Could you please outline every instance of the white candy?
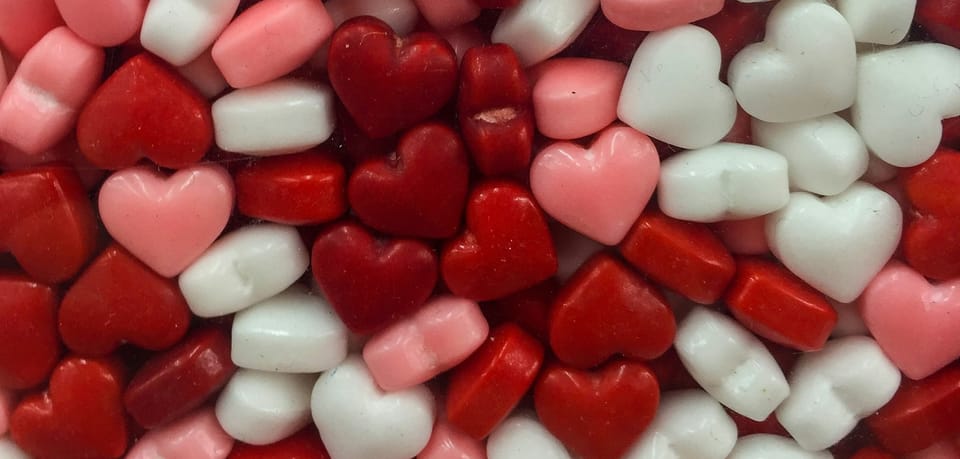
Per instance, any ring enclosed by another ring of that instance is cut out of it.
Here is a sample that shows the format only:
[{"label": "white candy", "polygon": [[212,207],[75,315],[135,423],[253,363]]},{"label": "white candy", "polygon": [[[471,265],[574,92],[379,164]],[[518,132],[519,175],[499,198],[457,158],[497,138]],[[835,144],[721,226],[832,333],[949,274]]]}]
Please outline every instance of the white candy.
[{"label": "white candy", "polygon": [[351,355],[337,367],[322,375],[313,390],[311,406],[315,423],[332,459],[408,459],[418,454],[428,442],[434,422],[434,399],[430,391],[421,385],[394,392],[383,392],[375,383],[371,374],[360,357]]},{"label": "white candy", "polygon": [[310,418],[310,393],[316,379],[315,375],[288,374],[239,369],[232,377],[217,401],[215,410],[217,418],[224,431],[237,440],[254,445],[263,445],[273,443],[289,436],[309,424]]},{"label": "white candy", "polygon": [[703,149],[683,152],[670,157],[661,163],[661,175],[658,187],[658,198],[661,211],[674,218],[700,222],[712,222],[735,219],[746,219],[771,213],[783,207],[789,200],[789,183],[787,162],[782,155],[758,146],[729,143],[720,143]]},{"label": "white candy", "polygon": [[853,123],[872,152],[881,159],[895,166],[907,167],[919,164],[929,158],[935,151],[940,142],[942,134],[942,119],[960,115],[960,50],[949,46],[935,43],[911,43],[899,47],[862,55],[859,59],[859,82],[857,100],[851,111]]},{"label": "white candy", "polygon": [[837,9],[843,15],[850,25],[858,42],[892,45],[898,43],[905,38],[911,26],[916,5],[916,0],[890,0],[874,1],[852,0],[836,0]]},{"label": "white candy", "polygon": [[697,306],[679,325],[674,343],[678,354],[684,366],[702,387],[719,402],[740,414],[757,421],[764,421],[790,393],[790,388],[777,362],[759,339],[732,319],[722,314]]},{"label": "white candy", "polygon": [[183,66],[194,60],[209,48],[232,19],[237,10],[240,0],[151,0],[148,4],[140,33],[140,42],[143,47],[175,66]]},{"label": "white candy", "polygon": [[818,451],[832,446],[852,431],[859,420],[873,413],[887,403],[898,389],[901,378],[899,370],[889,361],[875,341],[868,337],[856,336],[829,341],[822,351],[802,354],[790,376],[791,396],[777,409],[777,418],[782,425],[805,450]]},{"label": "white candy", "polygon": [[721,54],[718,42],[710,32],[694,25],[684,25],[648,35],[640,45],[630,65],[619,101],[618,117],[634,128],[660,140],[684,148],[701,148],[718,142],[730,131],[736,118],[737,110],[736,101],[730,88],[718,79],[721,63]]},{"label": "white candy", "polygon": [[199,92],[207,98],[211,98],[218,95],[226,89],[228,85],[222,74],[212,58],[210,52],[205,52],[189,63],[178,68],[178,72],[185,78],[192,83]]},{"label": "white candy", "polygon": [[848,122],[836,115],[830,114],[822,117],[791,123],[769,123],[758,120],[752,121],[752,137],[756,144],[777,152],[786,157],[789,167],[790,186],[794,189],[822,195],[835,195],[845,190],[866,172],[869,160],[869,154],[859,134]]},{"label": "white candy", "polygon": [[899,242],[902,228],[902,215],[898,203],[890,196],[872,185],[862,182],[856,182],[844,192],[835,196],[820,198],[805,192],[792,193],[789,205],[766,219],[766,234],[771,251],[791,271],[816,289],[840,302],[852,302],[893,255]]},{"label": "white candy", "polygon": [[258,86],[236,90],[218,99],[212,106],[212,114],[217,146],[227,151],[260,156],[268,156],[292,153],[306,150],[322,143],[328,139],[334,130],[336,116],[333,90],[325,84],[295,79],[281,79]]},{"label": "white candy", "polygon": [[490,435],[487,441],[487,459],[567,459],[571,457],[560,441],[553,436],[536,418],[532,413],[524,412],[513,415],[502,422]]},{"label": "white candy", "polygon": [[738,101],[745,111],[754,117],[769,122],[791,122],[817,117],[842,110],[852,105],[856,94],[857,73],[855,40],[849,25],[841,14],[821,0],[781,0],[768,17],[765,41],[747,46],[735,56],[730,65],[728,79]]},{"label": "white candy", "polygon": [[654,419],[624,459],[724,459],[733,448],[737,440],[737,426],[719,403],[706,393],[699,390],[683,390],[663,393]]},{"label": "white candy", "polygon": [[558,268],[556,275],[557,279],[563,282],[575,273],[591,256],[604,249],[603,245],[561,224],[557,223],[551,226],[551,232],[557,250]]},{"label": "white candy", "polygon": [[419,17],[418,9],[412,0],[328,0],[324,6],[334,23],[338,27],[351,18],[362,16],[373,16],[385,22],[400,36],[405,36],[413,31]]},{"label": "white candy", "polygon": [[347,329],[329,305],[322,297],[310,294],[306,288],[296,285],[283,292],[237,313],[232,324],[231,358],[237,366],[256,370],[295,373],[318,373],[337,366],[347,355]]},{"label": "white candy", "polygon": [[214,317],[233,313],[279,293],[291,285],[306,271],[309,261],[308,251],[294,227],[274,224],[260,224],[241,228],[223,237],[217,241],[179,276],[179,286],[193,313],[200,317]]},{"label": "white candy", "polygon": [[794,441],[783,436],[768,434],[756,434],[743,437],[738,440],[735,447],[726,459],[832,459],[833,455],[827,451],[811,452],[802,448]]},{"label": "white candy", "polygon": [[30,459],[30,456],[20,449],[18,445],[8,438],[4,437],[0,439],[0,459]]},{"label": "white candy", "polygon": [[519,5],[506,9],[501,15],[492,33],[491,42],[496,43],[503,43],[511,46],[517,54],[523,65],[530,66],[545,60],[566,48],[583,30],[599,7],[599,0],[522,0]]}]

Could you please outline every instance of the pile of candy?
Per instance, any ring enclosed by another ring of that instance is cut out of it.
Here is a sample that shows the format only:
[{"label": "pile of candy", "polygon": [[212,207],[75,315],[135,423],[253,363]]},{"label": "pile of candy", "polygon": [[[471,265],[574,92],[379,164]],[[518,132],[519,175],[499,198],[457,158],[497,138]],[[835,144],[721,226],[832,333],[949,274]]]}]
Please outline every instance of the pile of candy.
[{"label": "pile of candy", "polygon": [[0,458],[73,459],[407,459],[685,459],[960,458],[960,241],[960,80],[960,0],[0,0]]}]

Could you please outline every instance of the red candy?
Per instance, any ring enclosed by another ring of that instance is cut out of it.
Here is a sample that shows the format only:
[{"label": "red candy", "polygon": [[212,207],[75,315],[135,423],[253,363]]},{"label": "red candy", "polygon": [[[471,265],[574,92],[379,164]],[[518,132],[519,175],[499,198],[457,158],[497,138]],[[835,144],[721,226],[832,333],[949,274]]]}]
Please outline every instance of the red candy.
[{"label": "red candy", "polygon": [[491,326],[509,322],[514,322],[530,334],[542,342],[547,342],[548,331],[549,311],[559,286],[554,277],[534,286],[487,304],[484,308],[484,314]]},{"label": "red candy", "polygon": [[953,0],[917,0],[915,19],[933,38],[942,43],[956,47],[960,47],[960,2]]},{"label": "red candy", "polygon": [[942,146],[929,160],[917,166],[903,171],[900,177],[907,198],[915,210],[914,214],[909,214],[902,239],[902,247],[905,260],[915,269],[925,276],[938,280],[949,280],[960,275],[960,203],[956,191],[960,186],[960,153]]},{"label": "red candy", "polygon": [[0,277],[0,326],[0,387],[12,389],[24,389],[43,383],[56,363],[61,349],[56,325],[57,295],[51,287],[37,283],[23,276],[2,273]]},{"label": "red candy", "polygon": [[238,442],[231,451],[227,459],[329,459],[329,456],[315,428],[310,426],[291,436],[269,445],[250,445]]},{"label": "red candy", "polygon": [[324,154],[312,152],[265,158],[238,170],[235,175],[238,210],[245,215],[278,223],[293,225],[319,224],[333,220],[344,214],[348,208],[345,194],[346,182],[344,166]]},{"label": "red candy", "polygon": [[895,454],[904,454],[924,449],[941,440],[948,439],[960,434],[960,367],[952,366],[919,381],[906,379],[894,398],[876,413],[865,421],[882,447]]}]

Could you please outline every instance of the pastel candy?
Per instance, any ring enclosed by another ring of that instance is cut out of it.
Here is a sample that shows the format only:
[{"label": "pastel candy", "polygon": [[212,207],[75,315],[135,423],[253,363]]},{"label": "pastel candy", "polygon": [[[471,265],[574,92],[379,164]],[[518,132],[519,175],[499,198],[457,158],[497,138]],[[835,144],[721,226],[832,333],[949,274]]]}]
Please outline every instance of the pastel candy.
[{"label": "pastel candy", "polygon": [[54,0],[0,0],[0,46],[17,59],[22,59],[33,46],[46,34],[63,23]]},{"label": "pastel candy", "polygon": [[317,376],[312,375],[288,374],[241,369],[236,372],[219,397],[216,404],[216,417],[225,432],[234,438],[245,443],[256,445],[263,445],[273,443],[291,435],[310,423],[310,393]]},{"label": "pastel candy", "polygon": [[604,15],[613,23],[625,29],[643,31],[656,31],[686,24],[714,15],[720,12],[724,5],[724,0],[601,0],[601,5]]},{"label": "pastel candy", "polygon": [[833,455],[827,451],[808,451],[799,446],[795,441],[779,435],[767,434],[754,434],[739,438],[733,450],[726,458],[729,459],[833,459]]},{"label": "pastel candy", "polygon": [[857,0],[836,0],[836,7],[850,25],[858,42],[886,45],[892,45],[896,44],[905,38],[911,27],[917,2],[917,0],[891,0],[869,3]]},{"label": "pastel candy", "polygon": [[417,7],[425,19],[437,30],[443,31],[452,29],[467,23],[475,19],[479,15],[481,10],[473,0],[414,0]]},{"label": "pastel candy", "polygon": [[724,459],[733,448],[737,440],[737,426],[720,404],[709,395],[701,390],[668,391],[662,395],[659,407],[653,421],[627,454],[625,459]]},{"label": "pastel candy", "polygon": [[0,458],[7,459],[31,459],[29,455],[22,450],[12,439],[5,437],[0,437]]},{"label": "pastel candy", "polygon": [[481,443],[464,433],[454,428],[442,420],[435,425],[429,441],[424,449],[417,455],[417,459],[488,459]]},{"label": "pastel candy", "polygon": [[185,65],[194,60],[211,46],[236,13],[240,0],[151,0],[148,5],[140,33],[140,41],[143,47],[175,66]]},{"label": "pastel candy", "polygon": [[5,389],[0,389],[0,437],[4,436],[7,432],[9,425],[9,417],[14,407],[14,395],[12,392]]},{"label": "pastel candy", "polygon": [[208,99],[218,95],[226,89],[228,85],[222,74],[216,64],[213,60],[209,52],[204,52],[194,60],[184,65],[177,68],[179,74],[192,83],[197,90]]},{"label": "pastel candy", "polygon": [[227,151],[260,156],[268,156],[300,152],[321,144],[329,138],[333,131],[335,122],[334,95],[330,87],[321,83],[291,79],[282,79],[258,86],[233,91],[217,100],[212,107],[212,111],[216,142],[219,147]]},{"label": "pastel candy", "polygon": [[501,15],[492,33],[491,42],[510,45],[516,53],[523,65],[528,66],[541,62],[563,50],[582,32],[599,7],[599,0],[522,0],[519,5],[506,9]]},{"label": "pastel candy", "polygon": [[147,6],[148,0],[102,0],[98,1],[78,0],[55,0],[58,9],[67,26],[71,28],[78,36],[91,43],[100,46],[107,47],[120,45],[134,37],[140,29]]},{"label": "pastel candy", "polygon": [[149,431],[137,441],[125,457],[125,459],[180,459],[184,458],[199,459],[225,459],[231,450],[235,441],[220,426],[213,409],[206,408],[195,412],[162,427]]},{"label": "pastel candy", "polygon": [[532,413],[522,412],[512,416],[501,423],[490,435],[487,441],[486,450],[488,459],[526,459],[534,457],[541,459],[571,459],[570,455],[559,440],[550,433],[536,418]]},{"label": "pastel candy", "polygon": [[372,16],[385,21],[400,36],[406,35],[413,31],[419,16],[417,6],[413,0],[330,0],[325,3],[325,7],[337,27],[352,18],[362,16]]},{"label": "pastel candy", "polygon": [[627,69],[623,64],[599,59],[575,58],[556,58],[543,63],[531,70],[531,77],[535,82],[533,86],[533,106],[538,130],[547,137],[564,140],[580,138],[597,132],[612,123],[617,118],[617,106]]},{"label": "pastel candy", "polygon": [[5,141],[28,154],[38,154],[54,146],[73,129],[80,108],[97,87],[102,74],[105,56],[102,49],[86,43],[66,27],[60,27],[49,32],[27,53],[0,99],[0,141]]},{"label": "pastel candy", "polygon": [[427,381],[438,374],[451,368],[464,360],[484,342],[489,332],[489,327],[477,303],[467,299],[452,297],[439,297],[430,301],[412,316],[390,326],[373,337],[363,348],[363,358],[378,385],[385,390],[390,391],[407,388]]}]

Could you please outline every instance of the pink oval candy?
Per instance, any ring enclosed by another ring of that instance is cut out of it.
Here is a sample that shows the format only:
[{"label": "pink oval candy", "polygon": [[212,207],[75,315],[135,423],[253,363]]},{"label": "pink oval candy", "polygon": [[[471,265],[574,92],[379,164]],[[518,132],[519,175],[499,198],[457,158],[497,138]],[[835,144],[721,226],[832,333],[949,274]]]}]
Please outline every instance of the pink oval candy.
[{"label": "pink oval candy", "polygon": [[645,31],[656,31],[693,22],[719,13],[723,8],[724,0],[600,0],[601,7],[605,17],[619,27],[630,30]]},{"label": "pink oval candy", "polygon": [[221,427],[216,417],[213,409],[209,408],[198,411],[170,424],[150,431],[139,439],[127,455],[125,459],[222,459],[228,456],[235,441]]},{"label": "pink oval candy", "polygon": [[580,138],[597,132],[611,124],[617,118],[617,106],[628,67],[620,63],[597,59],[577,58],[558,58],[546,62],[536,67],[532,72],[532,77],[535,81],[533,88],[533,103],[538,130],[548,137],[563,140]]},{"label": "pink oval candy", "polygon": [[0,45],[18,59],[22,59],[30,49],[48,32],[63,24],[61,17],[53,0],[0,0]]},{"label": "pink oval candy", "polygon": [[80,37],[93,44],[106,47],[119,45],[129,40],[139,32],[147,6],[147,0],[55,0],[60,14],[67,25]]}]

